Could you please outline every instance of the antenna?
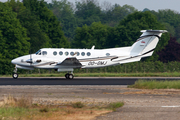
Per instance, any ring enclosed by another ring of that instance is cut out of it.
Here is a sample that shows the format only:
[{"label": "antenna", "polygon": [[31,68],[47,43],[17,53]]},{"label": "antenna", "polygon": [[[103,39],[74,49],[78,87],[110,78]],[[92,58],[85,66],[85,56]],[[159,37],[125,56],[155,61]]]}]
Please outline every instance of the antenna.
[{"label": "antenna", "polygon": [[91,49],[94,50],[95,46],[93,45]]}]

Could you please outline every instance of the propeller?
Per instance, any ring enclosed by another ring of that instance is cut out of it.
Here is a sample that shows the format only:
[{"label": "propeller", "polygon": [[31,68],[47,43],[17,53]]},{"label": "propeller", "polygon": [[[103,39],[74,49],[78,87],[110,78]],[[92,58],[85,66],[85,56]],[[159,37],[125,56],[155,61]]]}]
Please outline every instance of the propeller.
[{"label": "propeller", "polygon": [[[32,65],[32,54],[30,53],[30,61],[31,61],[30,63],[30,65]],[[30,51],[31,52],[31,51]]]},{"label": "propeller", "polygon": [[[30,55],[30,59],[26,60],[27,63],[30,63],[31,67],[33,62],[31,51],[30,49],[29,53]],[[43,60],[40,59],[35,60],[37,61],[33,61],[39,63]],[[38,52],[35,53],[40,55],[39,51],[40,53],[40,49]]]},{"label": "propeller", "polygon": [[29,52],[30,55],[30,59],[29,59],[25,62],[30,63],[31,66],[33,62],[32,59],[31,48]]}]

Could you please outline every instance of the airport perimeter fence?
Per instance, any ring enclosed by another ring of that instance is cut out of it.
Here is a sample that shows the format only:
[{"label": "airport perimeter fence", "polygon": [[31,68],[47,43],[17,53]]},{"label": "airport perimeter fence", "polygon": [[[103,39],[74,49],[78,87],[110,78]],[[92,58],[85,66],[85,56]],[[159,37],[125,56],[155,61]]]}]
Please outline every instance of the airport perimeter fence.
[{"label": "airport perimeter fence", "polygon": [[[180,62],[174,62],[164,63],[159,61],[151,62],[144,62],[140,61],[140,62],[129,63],[125,64],[121,64],[116,66],[112,66],[100,68],[86,69],[75,69],[74,72],[77,73],[101,73],[99,72],[106,73],[147,73],[168,72],[180,72]],[[27,71],[24,73],[57,73],[57,71],[53,70],[36,69],[32,71]],[[21,73],[25,71],[23,69],[23,71]]]}]

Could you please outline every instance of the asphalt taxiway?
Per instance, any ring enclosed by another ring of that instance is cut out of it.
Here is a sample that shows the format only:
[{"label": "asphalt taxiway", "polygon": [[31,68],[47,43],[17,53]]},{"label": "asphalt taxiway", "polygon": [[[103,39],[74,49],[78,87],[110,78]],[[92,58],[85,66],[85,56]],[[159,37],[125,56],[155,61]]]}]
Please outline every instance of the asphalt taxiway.
[{"label": "asphalt taxiway", "polygon": [[0,80],[0,85],[130,85],[136,83],[134,82],[140,79],[151,80],[180,80],[180,77],[77,77],[73,79],[66,79],[63,77],[28,77],[21,77],[17,79],[10,78],[4,77],[6,78],[1,77]]}]

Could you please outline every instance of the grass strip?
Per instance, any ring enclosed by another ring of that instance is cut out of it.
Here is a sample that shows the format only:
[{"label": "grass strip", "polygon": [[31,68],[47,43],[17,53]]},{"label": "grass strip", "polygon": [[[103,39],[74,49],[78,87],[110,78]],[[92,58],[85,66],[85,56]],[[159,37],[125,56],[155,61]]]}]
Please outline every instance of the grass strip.
[{"label": "grass strip", "polygon": [[122,102],[113,102],[115,103],[110,103],[107,108],[112,109],[110,110],[116,111],[116,109],[123,106],[125,104]]},{"label": "grass strip", "polygon": [[33,99],[31,96],[23,96],[19,98],[16,98],[11,95],[9,95],[3,98],[5,99],[2,101],[0,101],[0,120],[42,120],[46,119],[51,120],[66,120],[64,119],[73,120],[86,120],[93,119],[98,116],[114,111],[118,108],[124,105],[123,104],[122,102],[111,103],[104,106],[86,106],[85,103],[79,102],[71,103],[64,105],[45,105],[32,103]]},{"label": "grass strip", "polygon": [[[165,72],[159,73],[155,72],[157,73],[74,73],[75,77],[180,77],[180,72]],[[65,73],[45,73],[43,74],[19,74],[19,77],[64,77]],[[12,75],[0,75],[0,77],[12,77]]]},{"label": "grass strip", "polygon": [[180,89],[180,80],[176,80],[170,81],[166,80],[164,81],[150,80],[139,80],[135,82],[135,84],[127,86],[129,87],[127,88],[131,88],[146,89]]}]

